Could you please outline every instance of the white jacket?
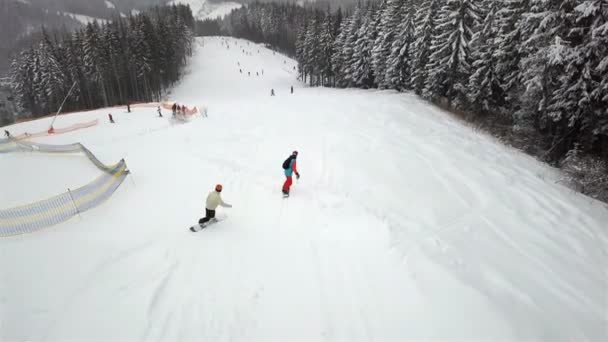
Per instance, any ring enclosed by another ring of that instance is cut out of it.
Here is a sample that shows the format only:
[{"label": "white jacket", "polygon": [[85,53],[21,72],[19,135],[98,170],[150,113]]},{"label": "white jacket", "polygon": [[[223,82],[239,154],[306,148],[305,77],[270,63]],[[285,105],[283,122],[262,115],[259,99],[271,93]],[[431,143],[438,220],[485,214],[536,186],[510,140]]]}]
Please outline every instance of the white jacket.
[{"label": "white jacket", "polygon": [[232,205],[225,203],[222,199],[219,192],[215,191],[211,191],[207,197],[206,202],[206,209],[210,210],[214,210],[219,206],[230,208]]}]

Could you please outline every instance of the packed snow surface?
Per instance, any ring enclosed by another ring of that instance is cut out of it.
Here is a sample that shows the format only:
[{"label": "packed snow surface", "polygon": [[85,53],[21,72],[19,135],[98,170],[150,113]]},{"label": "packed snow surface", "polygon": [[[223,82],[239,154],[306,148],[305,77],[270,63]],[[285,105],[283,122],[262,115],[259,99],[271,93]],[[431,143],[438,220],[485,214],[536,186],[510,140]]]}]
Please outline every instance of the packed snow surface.
[{"label": "packed snow surface", "polygon": [[[103,122],[96,127],[36,140],[54,144],[81,142],[108,164],[125,158],[132,173],[108,202],[69,221],[32,234],[0,239],[0,341],[128,341],[328,340],[335,341],[431,339],[488,340],[607,341],[608,208],[559,184],[559,172],[468,128],[415,96],[396,92],[309,88],[295,80],[294,61],[252,43],[237,39],[208,38],[200,40],[186,76],[168,98],[189,106],[208,106],[210,116],[182,124],[173,121],[169,112],[157,118],[156,108],[134,108],[130,114],[120,107],[60,116],[55,127],[99,118]],[[35,200],[96,177],[99,172],[76,156],[64,157],[25,153],[0,155],[2,205]],[[217,182],[224,184],[223,199],[235,207],[217,211],[228,218],[195,234],[187,230],[204,214],[204,199]],[[291,197],[283,200],[280,190],[284,178],[281,163],[294,150],[299,150],[298,165],[302,178],[293,185]],[[14,134],[47,128],[50,118],[8,127]],[[117,124],[106,123],[108,112],[112,112]]]}]

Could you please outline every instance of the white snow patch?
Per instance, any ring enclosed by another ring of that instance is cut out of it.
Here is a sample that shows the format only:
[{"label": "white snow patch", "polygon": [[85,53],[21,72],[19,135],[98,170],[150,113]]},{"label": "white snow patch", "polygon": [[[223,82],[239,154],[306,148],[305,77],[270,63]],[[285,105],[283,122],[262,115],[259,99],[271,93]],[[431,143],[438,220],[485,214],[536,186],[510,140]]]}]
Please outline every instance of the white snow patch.
[{"label": "white snow patch", "polygon": [[211,19],[222,18],[230,13],[232,10],[240,8],[242,4],[234,2],[222,2],[224,3],[210,5],[208,9],[209,11],[207,14],[203,15],[202,19]]},{"label": "white snow patch", "polygon": [[[606,206],[559,185],[559,172],[468,128],[415,96],[396,92],[311,88],[297,82],[294,61],[242,39],[200,38],[187,75],[168,99],[188,106],[209,107],[209,116],[182,125],[172,121],[167,110],[164,118],[157,117],[156,108],[112,108],[58,117],[56,127],[99,118],[100,126],[36,140],[54,144],[81,142],[108,164],[124,157],[132,174],[106,203],[69,221],[37,233],[0,240],[0,303],[2,310],[1,341],[170,340],[196,341],[311,340],[345,341],[464,340],[547,340],[606,341],[608,210]],[[2,202],[30,201],[81,181],[73,176],[81,172],[83,180],[91,176],[90,164],[34,154],[0,154]],[[228,219],[196,234],[186,231],[204,212],[204,198],[217,182],[224,184],[223,198],[235,208],[217,210]],[[282,200],[280,190],[284,178],[280,163],[295,149],[299,150],[298,169],[303,177],[293,185],[291,198]],[[51,118],[6,127],[13,133],[45,129]],[[106,113],[111,112],[117,124],[107,124]]]},{"label": "white snow patch", "polygon": [[[98,18],[85,15],[72,13],[68,12],[64,12],[63,15],[68,16],[78,21],[84,25],[87,25],[88,23],[92,23],[96,21],[101,24],[107,22],[107,20],[105,19]],[[60,14],[59,11],[58,14]]]},{"label": "white snow patch", "polygon": [[107,8],[111,9],[115,9],[115,5],[111,2],[107,0],[104,0],[104,2]]},{"label": "white snow patch", "polygon": [[223,17],[228,14],[234,9],[240,8],[243,5],[235,2],[210,3],[205,0],[175,0],[169,3],[174,4],[182,4],[189,5],[192,11],[193,15],[197,18],[202,20],[207,19],[214,19],[219,17]]},{"label": "white snow patch", "polygon": [[137,15],[142,12],[136,9],[132,9],[131,12],[132,15]]}]

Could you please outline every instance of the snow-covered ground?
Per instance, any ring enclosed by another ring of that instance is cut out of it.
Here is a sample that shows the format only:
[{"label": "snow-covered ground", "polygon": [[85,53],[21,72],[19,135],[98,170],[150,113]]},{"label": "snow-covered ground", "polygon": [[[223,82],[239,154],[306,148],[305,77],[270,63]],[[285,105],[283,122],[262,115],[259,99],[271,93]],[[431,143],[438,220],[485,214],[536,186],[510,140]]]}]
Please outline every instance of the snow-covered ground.
[{"label": "snow-covered ground", "polygon": [[[209,116],[182,125],[156,116],[156,108],[137,108],[129,115],[120,107],[59,117],[56,127],[99,118],[103,122],[96,127],[36,140],[55,144],[81,142],[108,164],[124,156],[132,173],[108,202],[65,223],[30,235],[0,239],[0,341],[162,340],[167,341],[273,340],[383,341],[394,340],[483,340],[604,341],[608,339],[608,208],[559,184],[557,171],[464,126],[414,96],[395,92],[309,88],[297,82],[293,61],[247,41],[229,39],[229,49],[216,37],[200,40],[186,77],[172,92],[171,100],[191,106],[209,106]],[[97,175],[87,162],[36,154],[0,155],[0,186],[3,205],[17,197],[30,201]],[[205,197],[217,182],[224,184],[223,198],[235,207],[217,211],[228,219],[196,234],[186,230],[203,214]],[[282,162],[295,148],[300,151],[298,166],[302,175],[287,200],[281,198]],[[15,134],[47,128],[50,118],[8,127]],[[117,124],[107,124],[106,113],[112,112]]]},{"label": "snow-covered ground", "polygon": [[189,5],[191,9],[194,16],[198,19],[204,20],[205,19],[214,19],[218,17],[222,17],[230,13],[234,9],[240,8],[242,5],[235,2],[231,2],[211,3],[206,0],[174,0],[170,3],[175,4],[179,3]]}]

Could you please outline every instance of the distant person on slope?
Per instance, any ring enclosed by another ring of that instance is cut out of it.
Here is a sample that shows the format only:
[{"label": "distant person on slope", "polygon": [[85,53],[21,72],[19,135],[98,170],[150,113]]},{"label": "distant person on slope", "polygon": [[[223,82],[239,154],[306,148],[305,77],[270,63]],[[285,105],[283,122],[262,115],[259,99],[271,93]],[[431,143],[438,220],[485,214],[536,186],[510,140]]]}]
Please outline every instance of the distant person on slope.
[{"label": "distant person on slope", "polygon": [[294,151],[291,156],[288,157],[283,163],[283,167],[286,178],[286,180],[283,185],[282,190],[283,194],[287,196],[289,195],[291,184],[292,186],[292,176],[295,172],[297,180],[301,177],[297,170],[296,161],[298,155],[298,151]]},{"label": "distant person on slope", "polygon": [[5,135],[7,138],[10,137],[10,132],[8,130],[4,130]]},{"label": "distant person on slope", "polygon": [[206,202],[206,217],[199,219],[199,224],[203,224],[215,218],[215,212],[218,206],[226,207],[231,209],[232,205],[225,203],[222,199],[220,194],[223,188],[221,184],[217,184],[214,191],[210,192],[207,197]]},{"label": "distant person on slope", "polygon": [[275,96],[275,94],[274,89],[271,89],[271,96]]},{"label": "distant person on slope", "polygon": [[110,123],[115,123],[114,119],[113,118],[112,114],[109,113],[108,115]]}]

